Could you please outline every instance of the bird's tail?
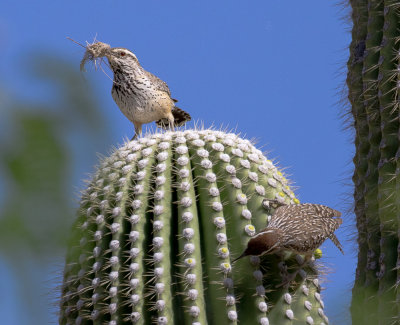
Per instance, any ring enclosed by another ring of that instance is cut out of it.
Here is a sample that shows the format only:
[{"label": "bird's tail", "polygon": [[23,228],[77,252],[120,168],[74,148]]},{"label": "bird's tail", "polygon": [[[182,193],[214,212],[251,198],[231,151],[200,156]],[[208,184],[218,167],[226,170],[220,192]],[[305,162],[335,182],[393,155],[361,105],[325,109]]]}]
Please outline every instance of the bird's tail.
[{"label": "bird's tail", "polygon": [[[171,111],[172,114],[174,118],[174,127],[178,127],[182,126],[187,122],[191,120],[191,116],[186,112],[178,107],[174,106]],[[157,127],[163,128],[164,129],[168,129],[170,128],[170,124],[168,118],[164,118],[157,121],[156,122]]]},{"label": "bird's tail", "polygon": [[343,255],[344,253],[342,246],[337,237],[333,234],[332,233],[329,237],[336,246],[341,252]]}]

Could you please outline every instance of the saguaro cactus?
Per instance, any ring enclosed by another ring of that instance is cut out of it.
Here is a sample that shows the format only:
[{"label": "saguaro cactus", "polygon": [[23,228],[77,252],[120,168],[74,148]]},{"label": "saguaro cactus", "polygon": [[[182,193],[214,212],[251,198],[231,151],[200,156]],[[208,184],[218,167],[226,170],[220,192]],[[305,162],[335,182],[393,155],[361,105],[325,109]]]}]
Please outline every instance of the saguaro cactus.
[{"label": "saguaro cactus", "polygon": [[[150,135],[124,145],[103,161],[82,197],[81,208],[74,228],[66,263],[61,303],[60,324],[219,324],[300,324],[327,324],[328,320],[324,314],[315,262],[305,263],[301,255],[285,258],[274,256],[243,258],[232,265],[231,261],[243,251],[249,238],[267,225],[270,209],[263,200],[272,199],[293,204],[298,203],[283,174],[249,142],[235,135],[211,130],[172,132]],[[285,282],[294,271],[298,273],[289,287]]]},{"label": "saguaro cactus", "polygon": [[355,0],[350,2],[352,7],[353,29],[347,82],[349,89],[349,97],[352,107],[351,112],[354,118],[356,154],[354,158],[355,170],[353,178],[355,186],[355,209],[358,233],[359,250],[357,272],[353,291],[352,316],[354,324],[398,324],[400,320],[400,294],[398,287],[400,280],[399,267],[400,263],[399,230],[400,196],[400,170],[399,159],[400,155],[399,136],[399,66],[400,52],[399,10],[400,5],[398,1]]}]

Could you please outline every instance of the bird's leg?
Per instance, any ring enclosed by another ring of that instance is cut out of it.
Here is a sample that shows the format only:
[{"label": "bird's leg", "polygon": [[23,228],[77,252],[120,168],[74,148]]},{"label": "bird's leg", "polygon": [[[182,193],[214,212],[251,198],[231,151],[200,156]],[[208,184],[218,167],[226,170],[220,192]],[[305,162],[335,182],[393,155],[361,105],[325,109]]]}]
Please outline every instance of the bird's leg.
[{"label": "bird's leg", "polygon": [[279,200],[273,199],[264,199],[262,203],[262,205],[266,208],[271,209],[269,208],[277,209],[277,208],[288,204],[281,202],[277,201]]},{"label": "bird's leg", "polygon": [[169,124],[168,122],[169,126],[169,129],[173,131],[175,131],[174,122],[174,118],[172,113],[170,113],[167,118],[168,118]]},{"label": "bird's leg", "polygon": [[135,140],[138,136],[142,134],[142,124],[140,123],[134,123],[135,129],[135,135],[132,137],[131,141]]}]

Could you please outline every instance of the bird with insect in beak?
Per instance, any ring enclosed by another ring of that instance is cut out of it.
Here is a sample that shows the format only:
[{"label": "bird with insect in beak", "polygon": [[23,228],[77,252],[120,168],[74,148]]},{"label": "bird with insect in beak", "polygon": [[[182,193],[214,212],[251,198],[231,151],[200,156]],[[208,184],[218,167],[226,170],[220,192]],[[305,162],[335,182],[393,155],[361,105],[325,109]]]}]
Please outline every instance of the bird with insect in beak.
[{"label": "bird with insect in beak", "polygon": [[340,212],[323,205],[313,204],[299,204],[281,205],[273,200],[265,200],[264,204],[269,205],[275,205],[276,208],[267,226],[250,239],[244,252],[237,258],[233,262],[250,255],[257,256],[269,254],[281,254],[286,251],[306,256],[306,260],[310,259],[314,251],[329,237],[343,254],[342,247],[334,233],[342,223],[341,214]]},{"label": "bird with insect in beak", "polygon": [[142,133],[142,125],[148,123],[155,121],[157,126],[164,129],[172,129],[183,125],[187,122],[191,120],[191,116],[186,112],[174,105],[178,101],[172,98],[168,85],[157,77],[143,68],[140,64],[135,54],[127,49],[118,47],[113,49],[107,44],[100,42],[86,45],[86,51],[81,63],[81,71],[87,60],[94,60],[98,58],[106,57],[114,75],[112,90],[112,96],[115,102],[123,114],[134,124],[135,130],[135,134],[132,140]]}]

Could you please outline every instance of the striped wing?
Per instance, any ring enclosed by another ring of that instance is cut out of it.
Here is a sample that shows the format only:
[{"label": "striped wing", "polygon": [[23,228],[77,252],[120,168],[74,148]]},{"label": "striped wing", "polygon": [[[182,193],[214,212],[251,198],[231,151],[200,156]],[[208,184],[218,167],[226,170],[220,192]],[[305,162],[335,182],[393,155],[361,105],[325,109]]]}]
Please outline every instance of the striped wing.
[{"label": "striped wing", "polygon": [[342,221],[340,212],[323,205],[313,204],[294,204],[292,205],[287,205],[277,208],[269,223],[267,228],[275,228],[283,230],[284,238],[282,238],[283,246],[298,252],[306,252],[318,248],[326,239],[331,237],[335,230],[341,225]]}]

